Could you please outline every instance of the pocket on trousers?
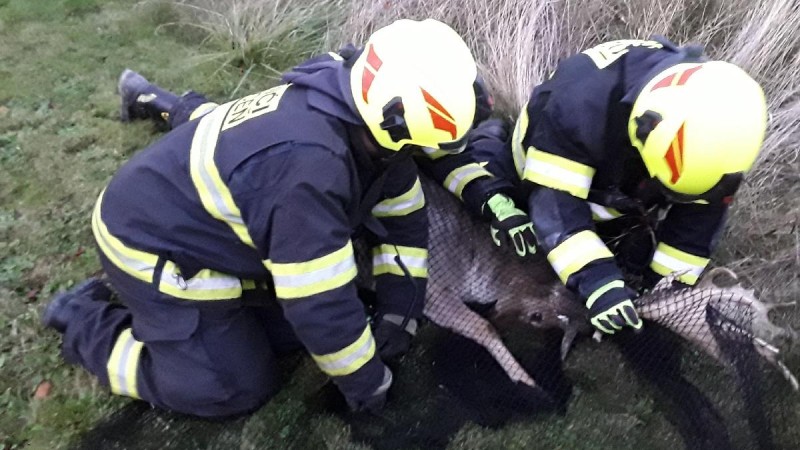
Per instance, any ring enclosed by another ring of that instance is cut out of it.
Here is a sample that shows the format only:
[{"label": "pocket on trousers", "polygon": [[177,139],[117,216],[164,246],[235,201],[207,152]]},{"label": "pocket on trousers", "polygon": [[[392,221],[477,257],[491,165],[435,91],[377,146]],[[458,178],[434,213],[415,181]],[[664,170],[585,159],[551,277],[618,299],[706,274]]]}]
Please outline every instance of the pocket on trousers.
[{"label": "pocket on trousers", "polygon": [[198,308],[191,305],[183,305],[167,303],[158,300],[148,302],[135,305],[128,305],[133,314],[133,329],[137,338],[145,342],[174,341],[188,340],[198,329],[200,313]]}]

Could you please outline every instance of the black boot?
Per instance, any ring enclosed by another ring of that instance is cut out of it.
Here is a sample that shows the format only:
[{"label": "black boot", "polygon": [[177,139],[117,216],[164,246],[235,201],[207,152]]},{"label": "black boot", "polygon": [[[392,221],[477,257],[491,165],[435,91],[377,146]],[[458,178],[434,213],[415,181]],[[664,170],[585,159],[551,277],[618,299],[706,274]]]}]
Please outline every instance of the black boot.
[{"label": "black boot", "polygon": [[62,334],[65,332],[67,325],[74,317],[76,309],[74,303],[76,300],[85,299],[96,301],[109,301],[112,295],[112,291],[98,278],[90,278],[75,286],[68,291],[57,294],[51,301],[45,309],[42,315],[41,320],[43,327],[52,328]]},{"label": "black boot", "polygon": [[151,83],[139,73],[126,68],[120,76],[118,83],[118,92],[121,97],[120,119],[125,123],[136,119],[153,119],[159,122],[168,122],[170,113],[180,97]]}]

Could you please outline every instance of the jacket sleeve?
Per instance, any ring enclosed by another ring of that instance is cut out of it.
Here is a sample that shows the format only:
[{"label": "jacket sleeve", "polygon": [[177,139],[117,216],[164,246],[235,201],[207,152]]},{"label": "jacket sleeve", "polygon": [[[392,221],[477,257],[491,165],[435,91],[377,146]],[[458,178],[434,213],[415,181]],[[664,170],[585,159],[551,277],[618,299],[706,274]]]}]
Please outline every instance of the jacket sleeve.
[{"label": "jacket sleeve", "polygon": [[[534,97],[521,114],[512,142],[512,147],[525,152],[523,183],[528,183],[531,189],[528,201],[529,210],[539,243],[547,254],[547,259],[564,284],[583,299],[589,307],[597,301],[606,304],[629,297],[621,272],[613,259],[613,255],[595,231],[590,208],[586,200],[597,165],[593,160],[588,142],[596,138],[574,119],[575,115],[564,109],[556,102]],[[536,118],[535,123],[528,120],[528,116]]]},{"label": "jacket sleeve", "polygon": [[378,219],[386,230],[386,235],[375,239],[372,250],[373,262],[373,274],[376,282],[377,310],[379,314],[394,314],[404,317],[408,315],[412,318],[418,319],[422,317],[427,280],[428,221],[424,195],[417,173],[417,167],[413,160],[407,159],[389,167],[381,198],[372,210],[372,215]]},{"label": "jacket sleeve", "polygon": [[687,272],[677,277],[680,282],[690,285],[695,284],[709,262],[710,257],[718,242],[726,221],[728,210],[728,205],[724,203],[712,204],[675,204],[671,206],[665,218],[659,225],[657,232],[658,243],[649,267],[659,278],[676,271],[683,271]]},{"label": "jacket sleeve", "polygon": [[[456,154],[449,154],[439,151],[425,151],[425,157],[418,158],[420,168],[428,175],[443,186],[461,200],[473,216],[480,218],[483,214],[483,206],[490,197],[499,192],[510,196],[514,193],[514,184],[502,174],[493,173],[492,168],[498,159],[505,157],[508,150],[505,142],[492,135],[479,133],[474,130],[471,135],[463,152]],[[485,155],[488,161],[479,161],[479,155]]]},{"label": "jacket sleeve", "polygon": [[288,145],[270,152],[275,155],[247,163],[247,168],[237,169],[241,183],[250,183],[253,187],[243,199],[242,213],[257,247],[265,257],[265,264],[272,276],[275,294],[296,334],[321,370],[330,376],[349,400],[357,403],[369,397],[382,384],[384,372],[362,303],[357,296],[354,280],[357,270],[355,264],[347,211],[352,199],[352,179],[347,162],[323,147]]}]

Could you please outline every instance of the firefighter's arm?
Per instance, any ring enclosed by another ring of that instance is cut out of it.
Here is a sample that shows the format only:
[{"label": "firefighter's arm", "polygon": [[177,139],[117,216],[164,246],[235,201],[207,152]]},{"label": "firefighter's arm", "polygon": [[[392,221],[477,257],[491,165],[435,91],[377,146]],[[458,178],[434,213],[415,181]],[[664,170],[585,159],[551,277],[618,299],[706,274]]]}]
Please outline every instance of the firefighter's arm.
[{"label": "firefighter's arm", "polygon": [[386,235],[375,238],[372,250],[373,266],[377,298],[375,332],[379,352],[385,360],[404,354],[408,350],[412,336],[416,333],[417,324],[423,313],[427,275],[428,222],[424,196],[413,160],[407,159],[389,168],[381,199],[371,212],[377,218],[386,230]]},{"label": "firefighter's arm", "polygon": [[555,93],[539,93],[535,90],[520,117],[512,141],[516,164],[521,167],[523,183],[531,187],[529,198],[529,210],[539,244],[546,253],[548,260],[563,283],[585,301],[593,326],[608,334],[627,326],[637,329],[642,327],[642,323],[635,311],[632,300],[636,296],[625,284],[611,252],[596,233],[587,199],[597,167],[601,162],[604,136],[596,121],[590,121],[571,95],[559,96]]},{"label": "firefighter's arm", "polygon": [[585,201],[564,191],[540,185],[534,188],[529,198],[531,216],[541,247],[547,254],[547,259],[563,283],[583,300],[589,310],[592,324],[603,332],[611,333],[625,326],[641,329],[642,323],[635,311],[632,301],[634,294],[625,284],[621,273],[613,259],[613,255],[594,230],[589,207]]},{"label": "firefighter's arm", "polygon": [[513,247],[517,254],[522,257],[536,253],[536,242],[532,227],[526,213],[519,209],[512,198],[515,187],[512,181],[501,176],[494,176],[486,167],[490,160],[495,164],[502,164],[509,152],[506,129],[502,121],[494,119],[481,123],[470,133],[466,149],[460,154],[442,156],[435,152],[429,155],[429,159],[419,161],[424,170],[462,201],[473,216],[484,218],[492,222],[491,235],[495,245]]},{"label": "firefighter's arm", "polygon": [[652,286],[662,277],[674,272],[684,272],[677,278],[680,282],[690,286],[695,284],[709,262],[710,257],[718,242],[725,224],[729,207],[726,203],[707,204],[673,204],[659,227],[657,233],[658,243],[645,278],[647,285]]},{"label": "firefighter's arm", "polygon": [[510,189],[510,183],[492,175],[486,168],[473,158],[473,155],[469,148],[460,154],[448,154],[441,151],[425,149],[425,156],[417,159],[422,171],[444,187],[462,201],[470,213],[477,217],[482,217],[482,206],[492,194]]},{"label": "firefighter's arm", "polygon": [[351,181],[346,163],[342,158],[322,148],[307,146],[301,148],[291,148],[273,161],[265,159],[260,171],[250,171],[248,182],[258,185],[244,201],[243,216],[258,248],[267,257],[265,264],[272,276],[276,297],[296,334],[321,370],[330,376],[354,409],[363,409],[382,401],[391,381],[390,373],[380,359],[364,308],[357,295],[354,280],[357,270],[350,238],[351,232],[346,210],[351,200]]}]

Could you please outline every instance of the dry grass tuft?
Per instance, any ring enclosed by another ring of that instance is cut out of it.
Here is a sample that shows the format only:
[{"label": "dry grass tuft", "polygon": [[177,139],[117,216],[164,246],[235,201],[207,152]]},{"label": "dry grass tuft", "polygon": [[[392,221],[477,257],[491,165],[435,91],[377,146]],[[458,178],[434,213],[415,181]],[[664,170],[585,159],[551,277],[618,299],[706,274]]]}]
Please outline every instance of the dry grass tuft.
[{"label": "dry grass tuft", "polygon": [[233,67],[241,71],[260,70],[277,77],[283,71],[298,61],[326,49],[327,30],[336,27],[335,21],[343,7],[344,0],[170,0],[178,11],[179,19],[163,26],[175,26],[194,29],[199,32],[205,48],[219,49],[200,56],[201,62],[211,61],[217,63],[220,70]]}]

